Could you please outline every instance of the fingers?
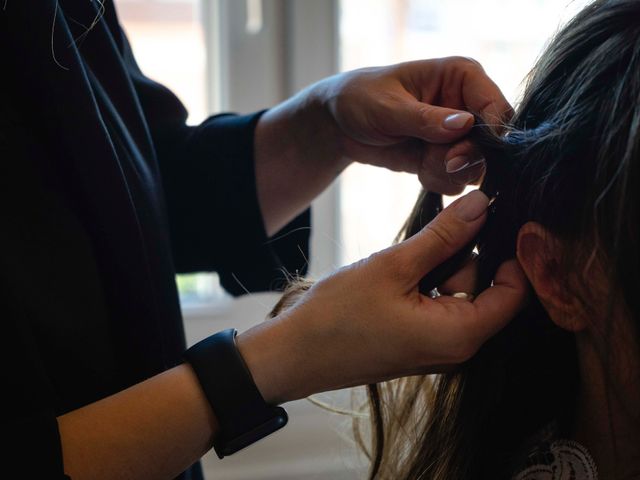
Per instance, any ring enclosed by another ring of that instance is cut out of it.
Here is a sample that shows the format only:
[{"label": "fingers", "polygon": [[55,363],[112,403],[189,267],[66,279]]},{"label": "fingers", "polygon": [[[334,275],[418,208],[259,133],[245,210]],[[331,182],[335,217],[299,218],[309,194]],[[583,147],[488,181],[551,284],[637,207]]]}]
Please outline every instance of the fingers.
[{"label": "fingers", "polygon": [[449,177],[454,178],[474,167],[484,160],[482,154],[470,140],[465,139],[447,147],[442,156],[439,160],[444,162],[445,170]]},{"label": "fingers", "polygon": [[[439,106],[452,108],[461,111],[468,111],[481,116],[486,123],[499,127],[511,118],[514,111],[496,84],[492,81],[479,63],[471,58],[454,56],[430,61],[418,61],[405,63],[402,71],[406,73],[410,79],[410,89],[418,98],[427,99],[433,103],[436,99]],[[434,74],[439,81],[434,82]],[[436,85],[438,91],[433,91]]]},{"label": "fingers", "polygon": [[405,137],[413,137],[435,144],[451,143],[466,135],[474,123],[474,116],[467,112],[455,109],[436,106],[420,102],[416,98],[409,97],[380,103],[377,115],[381,130],[393,136]]},{"label": "fingers", "polygon": [[486,165],[484,160],[479,160],[472,164],[463,170],[449,175],[449,181],[454,184],[463,186],[470,185],[479,185],[486,171]]},{"label": "fingers", "polygon": [[463,362],[472,357],[485,342],[508,324],[527,303],[529,288],[524,274],[516,259],[502,263],[495,276],[493,286],[484,291],[473,301],[453,297],[446,294],[435,299],[433,304],[427,301],[426,305],[440,304],[446,307],[443,311],[445,316],[440,316],[437,325],[441,333],[446,331],[443,353],[445,357],[439,361],[446,364]]},{"label": "fingers", "polygon": [[513,114],[512,108],[496,84],[489,78],[484,70],[479,63],[471,59],[463,59],[466,63],[463,79],[462,91],[462,95],[466,108],[476,113],[487,123],[499,129],[504,123],[510,119]]},{"label": "fingers", "polygon": [[424,147],[424,151],[418,171],[419,180],[426,189],[448,195],[457,195],[463,190],[465,185],[478,183],[484,174],[485,168],[484,159],[473,144],[468,140],[463,140],[452,145],[429,145]]},{"label": "fingers", "polygon": [[471,241],[479,231],[486,217],[486,210],[490,200],[481,192],[476,190],[456,200],[422,230],[412,237],[397,245],[388,249],[388,255],[394,255],[393,260],[400,272],[403,282],[403,288],[414,289],[422,277]]},{"label": "fingers", "polygon": [[496,274],[492,286],[480,294],[473,303],[477,311],[476,335],[484,341],[498,332],[525,306],[528,296],[529,289],[526,277],[517,260],[513,259],[502,264]]},{"label": "fingers", "polygon": [[450,295],[457,292],[464,292],[470,294],[475,294],[476,286],[477,268],[476,255],[472,253],[472,255],[461,269],[445,281],[442,285],[438,286],[439,293],[443,295]]}]

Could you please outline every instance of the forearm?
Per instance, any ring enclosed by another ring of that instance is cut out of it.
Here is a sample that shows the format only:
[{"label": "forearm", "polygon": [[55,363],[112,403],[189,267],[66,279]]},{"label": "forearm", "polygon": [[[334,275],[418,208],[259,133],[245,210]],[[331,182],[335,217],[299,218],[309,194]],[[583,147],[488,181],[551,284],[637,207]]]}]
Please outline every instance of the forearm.
[{"label": "forearm", "polygon": [[186,469],[210,449],[218,427],[215,417],[192,369],[185,363],[119,393],[59,417],[58,421],[62,443],[65,471],[73,480],[123,478],[140,479],[173,478]]},{"label": "forearm", "polygon": [[313,86],[265,113],[260,120],[256,128],[255,139],[255,157],[257,192],[263,218],[268,235],[272,235],[305,209],[315,197],[323,191],[347,165],[344,159],[339,158],[337,129],[332,118],[320,99],[323,94],[323,83]]}]

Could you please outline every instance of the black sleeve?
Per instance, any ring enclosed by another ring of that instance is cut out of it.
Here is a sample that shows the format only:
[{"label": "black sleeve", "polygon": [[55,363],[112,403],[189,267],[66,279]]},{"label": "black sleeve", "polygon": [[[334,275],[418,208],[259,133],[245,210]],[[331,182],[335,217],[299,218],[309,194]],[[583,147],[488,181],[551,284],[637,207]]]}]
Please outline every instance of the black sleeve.
[{"label": "black sleeve", "polygon": [[[2,478],[38,478],[55,480],[69,479],[64,473],[62,457],[62,446],[54,406],[54,395],[48,380],[36,345],[25,314],[19,306],[14,305],[1,296],[3,333],[8,340],[1,350],[0,358],[2,362],[3,407],[2,434],[4,439]],[[0,281],[0,288],[4,294],[7,289],[3,281]]]},{"label": "black sleeve", "polygon": [[44,478],[52,480],[70,479],[64,473],[61,444],[56,417],[52,411],[41,411],[19,416],[10,416],[5,427],[3,434],[8,446],[7,459],[12,465],[8,470],[4,470],[3,474],[11,475],[12,470],[15,470],[16,476],[10,476],[5,478]]},{"label": "black sleeve", "polygon": [[261,113],[244,116],[228,114],[213,116],[197,126],[186,126],[187,113],[181,103],[168,89],[144,76],[139,69],[123,33],[122,47],[124,59],[139,97],[156,151],[165,192],[174,259],[177,272],[218,271],[224,288],[234,295],[243,294],[244,290],[257,291],[280,289],[285,285],[286,272],[304,274],[307,266],[310,228],[310,210],[305,211],[271,239],[267,238],[257,198],[254,164],[254,130]]}]

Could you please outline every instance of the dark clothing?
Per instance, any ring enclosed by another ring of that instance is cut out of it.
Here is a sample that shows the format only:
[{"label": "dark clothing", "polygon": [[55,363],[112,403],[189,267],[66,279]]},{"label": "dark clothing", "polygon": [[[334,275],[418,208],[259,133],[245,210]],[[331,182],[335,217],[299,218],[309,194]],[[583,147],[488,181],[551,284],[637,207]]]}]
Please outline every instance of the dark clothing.
[{"label": "dark clothing", "polygon": [[[185,109],[171,92],[141,74],[121,30],[111,0],[106,0],[103,18],[87,33],[101,2],[86,0],[1,0],[0,5],[0,283],[0,306],[3,344],[2,387],[7,406],[3,408],[3,436],[11,445],[2,466],[15,465],[21,472],[19,478],[63,478],[62,451],[55,417],[121,390],[177,364],[185,346],[174,273],[217,270],[226,289],[235,294],[243,293],[234,276],[252,291],[274,288],[284,266],[289,271],[304,270],[308,231],[309,211],[286,228],[296,231],[268,245],[256,197],[253,158],[253,130],[260,115],[212,117],[196,127],[187,126]],[[202,478],[198,468],[193,468],[180,478]]]}]

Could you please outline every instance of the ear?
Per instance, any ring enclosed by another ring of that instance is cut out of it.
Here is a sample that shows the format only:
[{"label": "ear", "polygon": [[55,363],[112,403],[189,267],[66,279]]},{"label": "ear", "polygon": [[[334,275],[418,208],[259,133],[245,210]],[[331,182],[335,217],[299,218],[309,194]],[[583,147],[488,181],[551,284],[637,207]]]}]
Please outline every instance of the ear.
[{"label": "ear", "polygon": [[517,244],[517,257],[537,296],[554,323],[561,328],[575,332],[581,331],[588,326],[577,298],[571,294],[567,287],[569,283],[566,273],[560,270],[562,252],[560,248],[561,244],[555,235],[537,222],[528,222],[522,226],[518,233]]}]

